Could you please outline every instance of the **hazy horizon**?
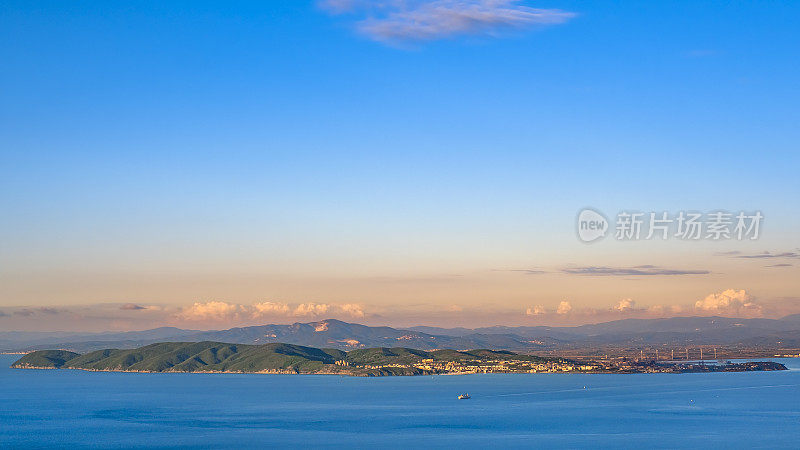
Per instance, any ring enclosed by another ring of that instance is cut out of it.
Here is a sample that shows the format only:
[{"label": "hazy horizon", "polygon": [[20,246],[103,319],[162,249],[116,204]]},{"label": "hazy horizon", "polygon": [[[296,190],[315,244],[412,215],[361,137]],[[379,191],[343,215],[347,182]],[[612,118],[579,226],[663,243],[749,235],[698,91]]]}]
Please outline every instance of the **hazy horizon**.
[{"label": "hazy horizon", "polygon": [[[449,329],[458,328],[472,329],[498,327],[523,327],[527,326],[568,327],[606,323],[630,319],[679,319],[712,318],[739,319],[746,320],[752,318],[778,320],[798,314],[797,313],[768,317],[762,315],[755,317],[741,317],[717,314],[675,314],[662,316],[644,313],[627,315],[623,314],[610,314],[602,316],[584,314],[567,318],[563,317],[553,317],[549,320],[534,322],[516,319],[514,314],[496,314],[488,316],[499,318],[493,322],[491,318],[480,321],[466,321],[453,318],[410,316],[393,318],[377,315],[355,317],[335,314],[327,315],[321,313],[317,316],[275,318],[271,320],[242,316],[214,320],[190,321],[175,320],[174,315],[180,313],[181,309],[176,307],[176,312],[165,312],[166,319],[157,318],[142,320],[136,322],[92,321],[83,320],[80,314],[80,309],[71,311],[38,311],[38,313],[52,316],[52,320],[36,320],[33,328],[20,327],[13,329],[4,329],[0,332],[59,332],[92,333],[142,331],[165,327],[204,331],[226,330],[231,328],[270,325],[291,325],[297,323],[316,323],[334,320],[355,324],[371,326],[385,326],[396,328],[428,327]],[[96,311],[98,306],[94,305],[85,309]],[[31,308],[23,308],[16,311],[27,311]],[[65,315],[71,319],[63,322]]]}]

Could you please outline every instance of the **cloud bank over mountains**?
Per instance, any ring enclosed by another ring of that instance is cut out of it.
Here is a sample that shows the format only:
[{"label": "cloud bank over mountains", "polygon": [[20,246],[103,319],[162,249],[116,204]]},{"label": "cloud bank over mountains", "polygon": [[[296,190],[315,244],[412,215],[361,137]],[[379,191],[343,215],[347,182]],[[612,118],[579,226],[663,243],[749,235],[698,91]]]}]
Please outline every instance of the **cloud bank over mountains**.
[{"label": "cloud bank over mountains", "polygon": [[424,303],[394,307],[357,303],[259,301],[249,304],[219,300],[196,301],[187,305],[154,305],[143,302],[115,303],[64,307],[12,307],[0,308],[0,325],[6,330],[32,331],[37,330],[47,331],[132,330],[168,326],[196,329],[220,329],[269,323],[289,323],[328,319],[336,319],[372,325],[407,326],[425,325],[436,326],[559,325],[576,325],[630,318],[660,318],[680,316],[717,316],[747,318],[779,318],[789,314],[800,313],[800,298],[761,299],[744,289],[729,288],[672,304],[648,304],[647,299],[624,297],[609,303],[607,307],[589,307],[572,299],[566,298],[548,303],[539,303],[517,309],[472,304],[428,305]]},{"label": "cloud bank over mountains", "polygon": [[365,314],[361,306],[353,303],[343,304],[317,303],[311,302],[298,304],[294,306],[280,302],[262,302],[248,305],[229,303],[222,301],[209,301],[207,302],[196,302],[192,305],[181,310],[173,316],[178,320],[190,322],[222,322],[229,321],[234,322],[249,319],[283,319],[294,318],[313,319],[331,316],[344,317],[352,319],[363,318]]},{"label": "cloud bank over mountains", "polygon": [[718,315],[732,317],[753,318],[765,316],[765,307],[753,296],[743,289],[726,289],[719,292],[709,294],[691,304],[653,305],[646,307],[638,307],[636,300],[629,298],[623,298],[606,309],[590,308],[574,308],[568,300],[561,301],[555,309],[548,309],[542,305],[530,306],[524,313],[528,316],[544,317],[549,316],[553,317],[570,315],[584,318],[589,321],[594,317],[600,320],[613,320],[615,313],[617,318],[636,317],[667,317],[679,315],[698,316]]}]

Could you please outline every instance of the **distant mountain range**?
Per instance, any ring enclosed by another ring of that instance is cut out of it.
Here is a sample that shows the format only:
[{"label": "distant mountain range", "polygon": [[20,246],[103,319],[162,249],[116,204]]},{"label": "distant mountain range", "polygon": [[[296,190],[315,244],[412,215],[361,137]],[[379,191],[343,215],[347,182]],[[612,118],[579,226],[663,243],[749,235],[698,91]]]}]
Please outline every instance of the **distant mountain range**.
[{"label": "distant mountain range", "polygon": [[435,335],[418,331],[397,329],[388,327],[373,327],[331,319],[310,323],[296,323],[289,325],[269,325],[242,327],[216,331],[187,330],[176,328],[160,328],[138,332],[81,334],[77,333],[22,333],[6,332],[0,333],[0,348],[4,351],[26,351],[50,348],[59,348],[82,352],[108,348],[134,348],[157,342],[172,341],[190,342],[211,341],[244,344],[286,343],[314,347],[335,348],[345,350],[375,347],[403,347],[427,350],[446,348],[464,349],[485,348],[528,350],[544,347],[544,342],[533,342],[518,335],[499,333],[485,334],[475,333],[463,336]]},{"label": "distant mountain range", "polygon": [[624,346],[651,345],[737,345],[767,348],[800,348],[800,314],[778,319],[739,319],[719,317],[680,317],[660,319],[630,319],[571,327],[506,327],[500,326],[470,329],[464,328],[415,327],[407,329],[368,326],[331,319],[307,323],[296,323],[289,325],[267,325],[243,327],[212,331],[189,330],[171,327],[131,332],[77,333],[55,332],[0,332],[0,351],[10,352],[57,348],[81,352],[110,348],[134,348],[158,342],[172,341],[189,342],[211,341],[244,344],[284,343],[314,347],[348,350],[377,347],[401,347],[428,350],[448,348],[453,349],[472,349],[479,348],[518,351],[553,350],[591,346],[617,345]]},{"label": "distant mountain range", "polygon": [[506,334],[520,337],[526,340],[551,340],[563,346],[608,345],[660,345],[665,344],[684,345],[688,344],[753,345],[777,347],[800,347],[800,313],[779,319],[748,319],[717,317],[679,317],[655,319],[629,319],[570,327],[549,327],[545,326],[529,327],[509,327],[499,326],[471,329],[459,328],[411,327],[415,331],[453,336],[467,336],[474,333],[487,334]]}]

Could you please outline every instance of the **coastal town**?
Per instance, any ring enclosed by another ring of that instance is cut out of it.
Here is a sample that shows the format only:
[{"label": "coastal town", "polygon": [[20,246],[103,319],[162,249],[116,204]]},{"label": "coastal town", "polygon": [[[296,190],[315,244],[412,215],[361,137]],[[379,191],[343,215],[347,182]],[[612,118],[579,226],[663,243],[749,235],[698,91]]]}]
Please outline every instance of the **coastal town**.
[{"label": "coastal town", "polygon": [[619,358],[601,361],[577,361],[558,359],[544,361],[536,360],[526,360],[524,355],[515,355],[517,358],[496,359],[450,360],[450,361],[427,358],[415,363],[390,363],[379,365],[368,364],[354,365],[345,360],[337,361],[335,364],[351,369],[355,375],[361,372],[365,375],[379,374],[383,375],[389,372],[412,372],[416,374],[473,374],[506,373],[653,373],[729,372],[786,370],[782,364],[768,361],[762,362],[700,361],[662,361]]},{"label": "coastal town", "polygon": [[523,361],[510,359],[504,360],[485,360],[479,359],[463,361],[444,361],[427,358],[417,363],[409,364],[392,363],[383,365],[369,365],[353,366],[346,361],[336,362],[338,364],[356,369],[373,370],[398,369],[415,369],[423,374],[465,374],[488,373],[549,373],[572,372],[585,372],[598,371],[604,367],[592,364],[584,364],[566,361],[555,361],[543,362]]}]

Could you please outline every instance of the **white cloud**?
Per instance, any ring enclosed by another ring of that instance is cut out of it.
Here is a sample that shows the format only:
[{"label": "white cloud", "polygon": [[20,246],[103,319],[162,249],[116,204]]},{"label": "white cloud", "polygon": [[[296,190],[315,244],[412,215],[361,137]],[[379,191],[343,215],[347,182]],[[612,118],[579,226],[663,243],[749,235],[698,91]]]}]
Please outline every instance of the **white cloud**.
[{"label": "white cloud", "polygon": [[327,313],[330,307],[328,304],[318,304],[311,302],[298,305],[295,309],[293,313],[296,316],[315,316]]},{"label": "white cloud", "polygon": [[635,301],[629,298],[624,298],[619,301],[614,307],[615,310],[622,312],[628,312],[634,309],[635,305]]},{"label": "white cloud", "polygon": [[531,308],[527,308],[526,313],[526,315],[531,316],[543,315],[547,313],[546,309],[541,305],[536,305]]},{"label": "white cloud", "polygon": [[196,302],[190,307],[184,309],[177,314],[178,318],[189,321],[221,321],[234,319],[238,318],[240,313],[243,309],[241,305],[232,304],[220,301],[210,301],[204,303]]},{"label": "white cloud", "polygon": [[663,305],[653,305],[648,308],[647,311],[652,314],[659,315],[669,314],[669,313],[673,314],[677,314],[683,312],[684,308],[679,305],[671,305],[667,306]]},{"label": "white cloud", "polygon": [[556,311],[557,314],[567,314],[571,312],[573,308],[572,307],[569,301],[561,301]]},{"label": "white cloud", "polygon": [[442,39],[460,35],[494,35],[503,30],[560,24],[572,19],[577,14],[556,9],[541,9],[520,5],[518,0],[337,0],[327,0],[320,2],[321,7],[334,14],[353,13],[364,13],[366,17],[357,22],[357,30],[375,41],[390,42],[423,41]]},{"label": "white cloud", "polygon": [[273,302],[266,301],[268,302],[263,302],[252,305],[253,310],[251,315],[253,318],[257,318],[265,316],[282,315],[286,315],[289,313],[290,309],[289,305],[285,303]]},{"label": "white cloud", "polygon": [[365,314],[361,306],[357,304],[343,304],[338,306],[342,313],[346,314],[352,317],[357,317],[361,318],[365,316]]},{"label": "white cloud", "polygon": [[211,301],[207,302],[196,302],[191,306],[181,309],[174,317],[180,320],[199,322],[227,322],[247,319],[254,320],[260,319],[264,320],[272,318],[279,319],[294,318],[322,318],[327,315],[354,318],[362,318],[366,315],[361,306],[353,303],[341,304],[314,303],[312,302],[299,304],[293,307],[286,303],[266,301],[249,305],[234,304],[221,301]]},{"label": "white cloud", "polygon": [[329,314],[352,317],[355,318],[361,318],[365,316],[365,314],[361,306],[357,304],[321,304],[311,302],[300,304],[292,311],[293,316],[306,317],[318,317]]},{"label": "white cloud", "polygon": [[755,303],[754,298],[744,290],[727,289],[721,292],[710,294],[703,299],[696,302],[694,307],[698,310],[725,313],[738,313],[736,314],[746,313],[759,315],[761,312],[761,307]]}]

